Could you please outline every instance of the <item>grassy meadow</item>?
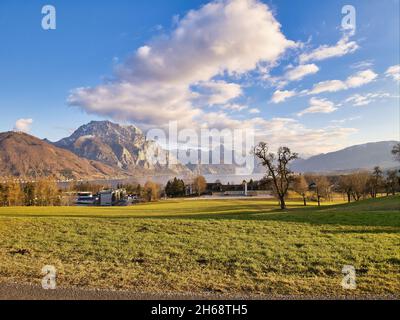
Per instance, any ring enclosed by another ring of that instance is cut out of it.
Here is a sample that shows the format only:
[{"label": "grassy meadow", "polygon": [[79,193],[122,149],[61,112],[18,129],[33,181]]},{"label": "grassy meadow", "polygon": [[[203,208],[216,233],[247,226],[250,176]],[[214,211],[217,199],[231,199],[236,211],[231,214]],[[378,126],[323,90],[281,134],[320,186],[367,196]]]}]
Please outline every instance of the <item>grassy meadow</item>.
[{"label": "grassy meadow", "polygon": [[[40,272],[43,265],[55,265],[58,271],[57,284],[62,287],[76,287],[124,290],[146,293],[170,293],[219,294],[249,296],[300,296],[319,297],[400,295],[400,196],[361,201],[357,204],[331,203],[320,208],[314,205],[304,208],[301,202],[291,201],[286,211],[277,210],[277,201],[256,199],[242,200],[194,200],[164,201],[130,207],[96,208],[70,207],[32,207],[0,208],[0,282],[11,282],[40,284],[42,276]],[[345,290],[340,286],[343,276],[341,272],[344,265],[354,265],[357,273],[357,290]]]}]

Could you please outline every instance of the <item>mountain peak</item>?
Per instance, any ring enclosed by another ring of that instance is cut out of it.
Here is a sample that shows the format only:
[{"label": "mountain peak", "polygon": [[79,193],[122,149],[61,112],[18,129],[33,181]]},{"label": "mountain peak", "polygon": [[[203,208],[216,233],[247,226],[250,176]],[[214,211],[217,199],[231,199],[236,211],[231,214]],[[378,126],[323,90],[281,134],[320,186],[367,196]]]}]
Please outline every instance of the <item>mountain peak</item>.
[{"label": "mountain peak", "polygon": [[[167,165],[168,156],[166,151],[161,148],[156,142],[146,140],[145,136],[140,129],[133,125],[122,125],[107,121],[93,121],[80,127],[69,137],[63,139],[55,143],[58,146],[69,150],[82,157],[92,160],[98,160],[111,166],[130,171],[137,169],[142,170],[148,170],[160,172],[170,171],[171,167]],[[182,165],[177,165],[173,170],[178,174],[187,174],[191,171]]]}]

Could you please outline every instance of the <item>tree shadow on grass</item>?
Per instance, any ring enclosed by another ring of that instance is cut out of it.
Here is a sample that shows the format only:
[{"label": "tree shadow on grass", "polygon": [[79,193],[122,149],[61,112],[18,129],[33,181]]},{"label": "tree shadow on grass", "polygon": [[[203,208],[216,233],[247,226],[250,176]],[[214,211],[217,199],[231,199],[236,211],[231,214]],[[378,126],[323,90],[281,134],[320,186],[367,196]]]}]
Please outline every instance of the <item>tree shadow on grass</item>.
[{"label": "tree shadow on grass", "polygon": [[321,231],[322,233],[331,234],[400,234],[400,228],[382,227],[378,227],[380,228],[357,229],[350,229],[342,230],[338,229],[326,230]]},{"label": "tree shadow on grass", "polygon": [[203,214],[176,216],[158,216],[159,219],[184,219],[207,220],[219,220],[217,219],[230,220],[265,221],[304,223],[315,225],[337,225],[360,226],[368,227],[368,226],[391,227],[395,228],[397,234],[400,230],[400,211],[398,208],[400,202],[396,202],[400,199],[399,197],[394,197],[390,199],[373,199],[350,204],[343,204],[320,207],[294,207],[283,210],[277,209],[263,210],[260,206],[260,211],[254,210],[244,210],[239,213],[232,214],[228,212],[216,214]]}]

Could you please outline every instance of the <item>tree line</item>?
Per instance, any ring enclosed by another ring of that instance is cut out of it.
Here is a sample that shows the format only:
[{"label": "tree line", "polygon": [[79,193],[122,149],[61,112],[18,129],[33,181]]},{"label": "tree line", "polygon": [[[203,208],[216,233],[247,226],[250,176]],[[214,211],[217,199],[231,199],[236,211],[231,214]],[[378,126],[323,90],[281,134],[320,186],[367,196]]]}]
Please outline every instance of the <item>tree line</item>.
[{"label": "tree line", "polygon": [[10,180],[0,183],[0,206],[57,206],[62,205],[62,200],[61,191],[54,180],[48,178],[44,178],[34,182],[21,183],[14,180]]},{"label": "tree line", "polygon": [[[348,202],[353,200],[358,201],[367,197],[376,198],[379,193],[383,193],[395,195],[399,190],[400,180],[397,170],[388,170],[385,174],[380,167],[375,167],[372,172],[362,171],[329,179],[327,176],[317,175],[297,175],[290,170],[290,165],[294,160],[298,159],[298,154],[293,152],[287,147],[280,147],[276,153],[271,152],[268,144],[264,142],[260,142],[253,150],[254,155],[261,160],[262,165],[266,168],[267,178],[271,181],[273,193],[279,201],[281,209],[285,209],[289,190],[293,190],[302,196],[304,204],[306,206],[310,191],[320,206],[321,199],[331,200],[332,192],[336,191],[346,194]],[[393,147],[392,153],[396,160],[400,162],[400,142]]]}]

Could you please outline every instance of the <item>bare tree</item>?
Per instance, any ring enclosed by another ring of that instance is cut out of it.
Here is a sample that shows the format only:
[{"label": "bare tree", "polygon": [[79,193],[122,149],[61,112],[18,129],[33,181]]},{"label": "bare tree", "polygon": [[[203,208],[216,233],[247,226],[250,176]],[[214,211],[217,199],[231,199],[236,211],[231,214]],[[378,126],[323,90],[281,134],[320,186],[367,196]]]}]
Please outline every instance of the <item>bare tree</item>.
[{"label": "bare tree", "polygon": [[347,175],[343,176],[340,176],[338,184],[339,186],[339,190],[346,194],[349,203],[351,202],[352,190],[353,187],[352,182],[351,176]]},{"label": "bare tree", "polygon": [[350,177],[352,185],[352,195],[354,199],[354,200],[359,201],[363,196],[364,198],[367,192],[367,185],[370,178],[370,174],[367,172],[360,172],[352,174],[351,173]]},{"label": "bare tree", "polygon": [[298,158],[298,153],[292,153],[288,147],[279,147],[277,154],[271,153],[269,150],[268,144],[264,142],[260,142],[254,149],[254,155],[262,161],[262,165],[267,168],[267,173],[268,177],[272,178],[274,190],[280,202],[280,206],[282,210],[286,208],[285,198],[290,184],[293,179],[293,174],[289,167],[290,162]]},{"label": "bare tree", "polygon": [[331,185],[329,181],[326,176],[320,175],[313,175],[308,177],[310,184],[315,191],[315,194],[317,198],[318,206],[321,206],[321,198],[330,199],[331,191]]},{"label": "bare tree", "polygon": [[372,198],[376,198],[378,193],[380,190],[383,184],[383,172],[379,166],[376,166],[374,169],[368,182],[369,190]]},{"label": "bare tree", "polygon": [[302,196],[303,200],[304,206],[307,206],[307,198],[306,200],[307,193],[308,189],[309,191],[309,186],[304,176],[303,175],[299,175],[301,176],[296,177],[293,186],[293,190],[297,193]]},{"label": "bare tree", "polygon": [[385,179],[384,183],[387,195],[390,193],[395,196],[399,183],[396,170],[389,170]]}]

